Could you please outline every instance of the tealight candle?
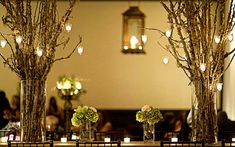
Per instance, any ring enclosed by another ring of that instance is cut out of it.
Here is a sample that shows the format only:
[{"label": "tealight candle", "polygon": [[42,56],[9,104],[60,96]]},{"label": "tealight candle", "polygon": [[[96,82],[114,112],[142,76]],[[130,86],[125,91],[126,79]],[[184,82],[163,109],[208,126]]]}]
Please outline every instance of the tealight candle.
[{"label": "tealight candle", "polygon": [[126,137],[125,136],[124,141],[125,143],[129,143],[130,142],[130,138]]},{"label": "tealight candle", "polygon": [[178,140],[178,138],[174,137],[172,138],[171,139],[172,142],[177,142]]},{"label": "tealight candle", "polygon": [[235,138],[232,138],[232,141],[235,141]]},{"label": "tealight candle", "polygon": [[1,142],[7,142],[8,141],[8,137],[6,135],[5,137],[1,137]]},{"label": "tealight candle", "polygon": [[66,143],[67,141],[67,137],[62,137],[61,140],[62,143]]},{"label": "tealight candle", "polygon": [[14,135],[12,134],[9,135],[9,140],[13,140],[14,139]]},{"label": "tealight candle", "polygon": [[104,142],[110,142],[110,138],[104,138]]},{"label": "tealight candle", "polygon": [[16,141],[20,141],[20,136],[16,136],[15,139]]}]

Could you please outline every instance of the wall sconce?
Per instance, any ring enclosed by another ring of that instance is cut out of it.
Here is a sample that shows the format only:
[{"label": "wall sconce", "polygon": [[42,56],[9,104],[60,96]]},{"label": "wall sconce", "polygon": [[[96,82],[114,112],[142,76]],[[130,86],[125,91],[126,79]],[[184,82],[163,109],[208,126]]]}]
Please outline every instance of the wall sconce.
[{"label": "wall sconce", "polygon": [[139,10],[140,9],[136,6],[131,6],[128,10],[123,13],[123,41],[122,52],[125,53],[140,53],[145,54],[144,48],[144,44],[147,42],[147,37],[144,33],[145,23],[145,14]]}]

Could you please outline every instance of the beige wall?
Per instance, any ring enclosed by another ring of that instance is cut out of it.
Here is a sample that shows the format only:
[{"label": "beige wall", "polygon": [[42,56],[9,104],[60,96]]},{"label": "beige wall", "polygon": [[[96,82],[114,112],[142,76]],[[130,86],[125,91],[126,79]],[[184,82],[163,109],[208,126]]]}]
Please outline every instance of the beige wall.
[{"label": "beige wall", "polygon": [[[162,64],[162,58],[166,55],[171,56],[159,46],[157,42],[159,41],[164,45],[164,39],[160,37],[159,33],[154,31],[145,31],[149,38],[146,48],[147,55],[126,55],[121,53],[122,23],[122,13],[128,9],[128,2],[115,1],[115,2],[102,1],[100,2],[80,2],[78,7],[73,12],[73,29],[71,33],[71,41],[66,49],[73,49],[80,34],[83,38],[83,45],[85,50],[83,55],[74,54],[70,59],[55,63],[48,77],[47,84],[47,93],[48,97],[52,95],[57,96],[55,89],[56,82],[59,76],[65,74],[71,74],[83,79],[82,83],[87,92],[86,94],[81,96],[79,101],[74,101],[73,106],[75,107],[79,104],[89,105],[99,108],[132,109],[140,108],[143,104],[149,104],[164,109],[184,109],[190,107],[190,88],[188,85],[188,80],[182,71],[177,68],[172,57],[168,65]],[[151,27],[163,30],[167,30],[166,18],[167,16],[159,2],[142,2],[138,4],[140,8],[146,15],[146,27]],[[14,73],[2,64],[0,64],[0,89],[5,90],[9,98],[16,93],[17,78]],[[64,55],[64,51],[58,51],[57,57]],[[5,28],[0,23],[0,31],[5,31]],[[4,13],[0,6],[0,16]],[[3,53],[9,48],[0,49]],[[61,106],[64,102],[58,98]],[[61,2],[63,7],[65,2]]]}]

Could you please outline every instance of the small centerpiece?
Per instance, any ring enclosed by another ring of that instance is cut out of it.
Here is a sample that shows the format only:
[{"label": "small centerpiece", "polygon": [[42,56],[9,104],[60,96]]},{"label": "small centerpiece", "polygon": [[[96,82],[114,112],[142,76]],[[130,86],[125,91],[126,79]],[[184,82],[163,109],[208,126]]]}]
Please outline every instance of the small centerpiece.
[{"label": "small centerpiece", "polygon": [[92,134],[91,133],[91,122],[97,122],[98,118],[98,114],[96,109],[94,107],[82,106],[78,106],[74,113],[72,118],[71,121],[73,126],[78,127],[79,127],[80,131],[80,141],[91,141]]},{"label": "small centerpiece", "polygon": [[146,142],[154,142],[155,136],[155,123],[158,123],[161,119],[162,121],[163,117],[159,109],[148,105],[144,105],[141,109],[141,110],[136,113],[136,120],[140,122],[143,122],[143,141]]}]

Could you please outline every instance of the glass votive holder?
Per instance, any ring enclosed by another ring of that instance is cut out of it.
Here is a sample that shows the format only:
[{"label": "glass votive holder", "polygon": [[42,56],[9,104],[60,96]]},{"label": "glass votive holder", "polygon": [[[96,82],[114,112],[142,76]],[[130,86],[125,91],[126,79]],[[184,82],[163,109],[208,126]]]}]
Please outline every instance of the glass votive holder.
[{"label": "glass votive holder", "polygon": [[8,141],[8,137],[6,136],[2,137],[1,138],[1,142],[6,143]]},{"label": "glass votive holder", "polygon": [[171,142],[178,142],[178,138],[177,137],[173,137],[172,139],[171,137]]},{"label": "glass votive holder", "polygon": [[14,135],[12,134],[9,135],[9,140],[14,140]]},{"label": "glass votive holder", "polygon": [[106,137],[105,139],[104,137],[104,142],[110,142],[112,140],[110,138]]},{"label": "glass votive holder", "polygon": [[15,136],[15,140],[17,141],[20,141],[20,136]]},{"label": "glass votive holder", "polygon": [[66,143],[67,141],[67,137],[61,137],[61,143]]},{"label": "glass votive holder", "polygon": [[130,142],[130,138],[129,137],[125,137],[124,140],[125,143],[129,143]]}]

